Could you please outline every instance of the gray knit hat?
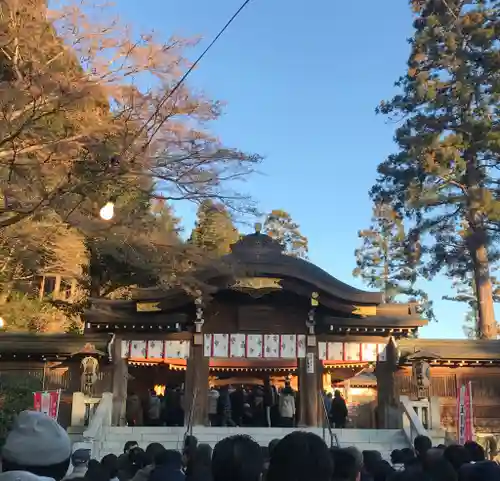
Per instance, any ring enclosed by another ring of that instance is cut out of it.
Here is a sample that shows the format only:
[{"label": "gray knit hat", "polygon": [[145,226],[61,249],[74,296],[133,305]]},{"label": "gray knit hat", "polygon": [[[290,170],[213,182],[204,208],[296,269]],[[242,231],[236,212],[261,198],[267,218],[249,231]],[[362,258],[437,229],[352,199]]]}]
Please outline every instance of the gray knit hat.
[{"label": "gray knit hat", "polygon": [[10,432],[7,437],[2,452],[2,458],[13,463],[23,466],[52,466],[63,462],[69,459],[71,454],[71,443],[67,432],[54,420],[48,416],[39,412],[29,411],[23,411],[17,417]]}]

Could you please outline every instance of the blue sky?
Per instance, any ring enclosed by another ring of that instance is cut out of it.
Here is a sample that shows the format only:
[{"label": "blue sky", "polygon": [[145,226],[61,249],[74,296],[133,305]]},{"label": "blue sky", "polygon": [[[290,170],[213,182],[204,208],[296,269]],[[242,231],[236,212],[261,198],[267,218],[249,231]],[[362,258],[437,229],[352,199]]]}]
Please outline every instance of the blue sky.
[{"label": "blue sky", "polygon": [[[224,115],[213,127],[225,144],[266,156],[259,175],[254,175],[243,187],[257,200],[262,211],[280,208],[290,212],[308,238],[311,260],[342,281],[362,287],[351,275],[354,264],[353,252],[358,243],[357,231],[368,225],[371,213],[368,191],[375,178],[377,164],[396,148],[392,140],[395,126],[373,112],[380,100],[389,98],[394,92],[393,83],[404,70],[409,47],[405,39],[411,36],[411,15],[408,2],[392,0],[337,3],[330,0],[253,0],[209,53],[189,80],[190,85],[228,103]],[[205,46],[241,4],[241,0],[147,0],[118,0],[117,5],[123,20],[141,28],[154,29],[162,35],[203,36],[201,47]],[[441,278],[432,282],[428,290],[435,303],[439,321],[422,330],[421,337],[454,338],[463,337],[461,326],[465,308],[460,305],[440,299],[449,292],[449,283]],[[189,230],[194,222],[194,208],[177,204],[176,209]]]}]

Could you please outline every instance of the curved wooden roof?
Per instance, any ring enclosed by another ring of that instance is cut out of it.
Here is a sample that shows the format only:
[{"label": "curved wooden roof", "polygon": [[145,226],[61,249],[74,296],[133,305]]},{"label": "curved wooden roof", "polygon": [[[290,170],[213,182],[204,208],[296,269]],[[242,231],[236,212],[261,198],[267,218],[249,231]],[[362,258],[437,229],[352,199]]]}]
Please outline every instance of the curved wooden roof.
[{"label": "curved wooden roof", "polygon": [[[321,295],[325,295],[340,300],[345,304],[360,305],[380,305],[383,301],[383,293],[364,291],[353,287],[337,279],[319,267],[305,260],[284,254],[282,246],[266,234],[255,233],[244,236],[237,242],[231,246],[231,253],[222,257],[218,263],[199,272],[198,276],[200,280],[208,284],[213,283],[221,279],[244,277],[264,277],[286,279],[294,279],[311,287],[308,295],[316,291]],[[162,288],[135,289],[133,297],[143,301],[171,297],[177,297],[185,302],[188,300],[178,297],[183,291],[173,289],[167,294]]]},{"label": "curved wooden roof", "polygon": [[282,246],[270,237],[260,233],[254,233],[243,237],[231,247],[232,252],[221,258],[223,262],[238,273],[243,273],[248,276],[277,277],[287,277],[294,278],[311,285],[311,288],[347,302],[357,304],[381,304],[383,300],[382,293],[364,291],[353,287],[337,279],[319,267],[305,260],[284,254]]}]

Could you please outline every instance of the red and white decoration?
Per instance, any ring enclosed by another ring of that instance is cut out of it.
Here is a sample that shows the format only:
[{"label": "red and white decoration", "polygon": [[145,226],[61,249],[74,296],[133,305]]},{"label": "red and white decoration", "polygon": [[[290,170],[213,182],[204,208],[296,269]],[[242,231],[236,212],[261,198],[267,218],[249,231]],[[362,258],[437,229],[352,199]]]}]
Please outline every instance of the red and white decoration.
[{"label": "red and white decoration", "polygon": [[148,341],[143,340],[139,341],[122,341],[122,358],[147,359],[153,359],[157,360],[166,359],[187,359],[189,356],[189,352],[190,342],[182,340],[166,340],[168,341],[150,340]]},{"label": "red and white decoration", "polygon": [[57,420],[58,416],[61,394],[61,390],[55,390],[53,391],[39,391],[33,393],[34,397],[34,410],[45,414],[55,420]]},{"label": "red and white decoration", "polygon": [[306,354],[306,336],[290,334],[285,335],[271,334],[204,334],[204,356],[209,357],[236,358],[290,359],[305,358]]},{"label": "red and white decoration", "polygon": [[457,386],[457,415],[458,437],[458,442],[462,445],[468,441],[472,441],[474,437],[473,410],[472,397],[472,385],[470,381],[465,384]]},{"label": "red and white decoration", "polygon": [[349,361],[362,362],[376,362],[377,360],[384,361],[386,353],[385,355],[386,344],[364,343],[342,342],[318,342],[318,355],[320,360],[326,361],[345,362]]}]

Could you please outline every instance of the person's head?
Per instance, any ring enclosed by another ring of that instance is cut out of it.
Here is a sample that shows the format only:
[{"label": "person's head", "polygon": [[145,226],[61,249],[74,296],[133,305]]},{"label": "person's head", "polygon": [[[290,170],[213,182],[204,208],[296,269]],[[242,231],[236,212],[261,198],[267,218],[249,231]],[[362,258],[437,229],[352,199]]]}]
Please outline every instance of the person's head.
[{"label": "person's head", "polygon": [[442,459],[444,455],[444,450],[437,448],[430,448],[432,449],[428,450],[426,456],[424,460],[424,465],[429,468],[433,466],[434,464]]},{"label": "person's head", "polygon": [[156,464],[159,456],[161,456],[165,450],[164,446],[159,443],[155,442],[149,444],[146,449],[145,452],[147,460],[147,464],[151,465],[152,464]]},{"label": "person's head", "polygon": [[71,456],[71,463],[76,469],[76,467],[87,466],[90,460],[90,449],[76,449]]},{"label": "person's head", "polygon": [[331,399],[333,396],[331,392],[328,392],[326,396],[327,396],[327,398]]},{"label": "person's head", "polygon": [[410,464],[414,461],[415,457],[415,455],[414,451],[410,448],[403,448],[401,451],[401,455],[402,463],[406,466]]},{"label": "person's head", "polygon": [[307,432],[298,431],[294,431],[283,438],[275,447],[271,456],[266,481],[308,481],[313,479],[316,481],[330,481],[333,473],[333,463],[328,448],[322,439],[315,434]]},{"label": "person's head", "polygon": [[212,453],[213,451],[210,445],[206,444],[199,444],[196,449],[194,453],[193,460],[193,464],[198,468],[211,468]]},{"label": "person's head", "polygon": [[109,474],[103,466],[97,460],[93,459],[88,462],[88,469],[85,475],[85,479],[89,481],[109,481]]},{"label": "person's head", "polygon": [[391,453],[390,457],[392,465],[398,464],[402,464],[404,463],[402,454],[401,450],[397,449],[394,449]]},{"label": "person's head", "polygon": [[418,458],[423,459],[425,456],[428,450],[432,448],[432,442],[429,437],[422,435],[420,435],[415,438],[414,442],[414,446],[415,452]]},{"label": "person's head", "polygon": [[108,478],[111,479],[116,478],[118,474],[118,459],[116,455],[112,454],[108,454],[102,458],[101,463],[102,467],[105,469],[108,474]]},{"label": "person's head", "polygon": [[342,448],[347,452],[353,456],[356,462],[356,465],[360,471],[362,470],[363,466],[363,455],[361,451],[357,448],[354,446],[349,446],[345,448]]},{"label": "person's head", "polygon": [[382,457],[381,453],[375,450],[365,450],[362,452],[363,458],[363,463],[366,471],[372,475],[374,471],[376,464],[382,461]]},{"label": "person's head", "polygon": [[48,416],[39,412],[29,411],[23,411],[16,417],[11,430],[7,436],[2,451],[2,471],[27,471],[39,476],[52,478],[56,481],[61,480],[66,474],[70,463],[71,451],[71,441],[66,431],[54,420]]},{"label": "person's head", "polygon": [[285,380],[284,386],[287,387],[291,387],[291,383],[290,380],[286,379],[288,380]]},{"label": "person's head", "polygon": [[342,397],[341,394],[340,390],[335,390],[334,395],[337,399],[338,398]]},{"label": "person's head", "polygon": [[393,467],[385,460],[381,460],[374,466],[373,475],[373,481],[387,481],[391,478],[395,471]]},{"label": "person's head", "polygon": [[264,462],[260,446],[251,438],[245,435],[236,435],[225,438],[217,443],[213,451],[212,460],[212,471],[213,481],[260,481]]},{"label": "person's head", "polygon": [[442,457],[434,462],[428,467],[427,472],[429,476],[432,480],[443,481],[458,481],[458,473],[448,461]]},{"label": "person's head", "polygon": [[142,469],[149,464],[149,459],[147,455],[143,449],[136,447],[130,451],[128,455],[130,463],[130,472],[133,476],[138,470]]},{"label": "person's head", "polygon": [[191,435],[187,435],[184,440],[184,444],[182,454],[182,462],[184,466],[187,466],[195,452],[197,448],[198,444],[198,440],[195,436]]},{"label": "person's head", "polygon": [[274,450],[277,445],[280,441],[281,440],[277,438],[270,440],[268,447],[268,453],[269,457],[272,456]]},{"label": "person's head", "polygon": [[330,451],[333,460],[334,470],[332,481],[359,481],[361,474],[361,467],[353,454],[345,449],[334,449]]},{"label": "person's head", "polygon": [[460,445],[450,445],[445,449],[443,453],[443,457],[451,464],[456,471],[458,471],[462,465],[470,462],[469,453],[465,447]]},{"label": "person's head", "polygon": [[127,441],[124,446],[123,450],[124,454],[128,454],[133,449],[138,447],[138,442],[136,441]]},{"label": "person's head", "polygon": [[468,451],[470,461],[477,462],[483,461],[486,459],[485,452],[484,448],[476,442],[472,441],[468,441],[464,444],[464,448]]},{"label": "person's head", "polygon": [[496,463],[492,461],[481,461],[473,464],[466,464],[461,467],[459,471],[459,481],[500,481],[500,466]]},{"label": "person's head", "polygon": [[175,450],[169,450],[165,449],[160,453],[157,454],[155,461],[155,465],[169,468],[175,470],[180,470],[182,467],[182,454]]}]

